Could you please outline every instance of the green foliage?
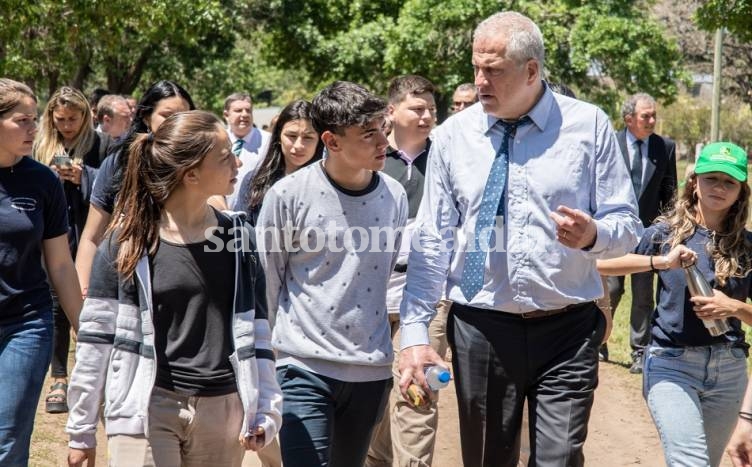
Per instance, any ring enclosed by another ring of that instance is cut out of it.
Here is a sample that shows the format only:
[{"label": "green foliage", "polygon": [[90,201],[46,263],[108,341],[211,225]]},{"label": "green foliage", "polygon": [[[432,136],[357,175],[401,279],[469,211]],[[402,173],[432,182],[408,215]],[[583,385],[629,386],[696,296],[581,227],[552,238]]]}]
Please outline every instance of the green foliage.
[{"label": "green foliage", "polygon": [[4,14],[3,23],[0,27],[0,74],[28,82],[36,88],[47,84],[52,89],[57,87],[62,77],[72,77],[80,72],[77,66],[77,58],[86,58],[87,52],[82,50],[84,42],[82,24],[86,24],[66,2],[52,2],[26,3],[12,0],[7,2],[7,7],[2,8]]},{"label": "green foliage", "polygon": [[[689,154],[693,154],[696,143],[709,141],[710,135],[710,122],[711,108],[710,103],[692,97],[682,93],[674,103],[659,110],[659,117],[661,121],[660,133],[669,136],[682,145]],[[734,142],[745,148],[752,148],[752,109],[745,103],[738,98],[728,97],[722,101],[720,139]]]},{"label": "green foliage", "polygon": [[[297,98],[311,98],[310,94],[303,85],[300,73],[279,69],[267,63],[259,50],[260,39],[258,35],[249,39],[239,38],[229,57],[219,57],[209,60],[200,68],[195,70],[190,79],[181,75],[176,79],[190,83],[189,89],[198,107],[221,114],[225,97],[234,92],[246,92],[253,96],[265,90],[271,90],[273,95],[272,104],[283,105]],[[265,105],[260,102],[254,102],[254,106]]]},{"label": "green foliage", "polygon": [[748,0],[706,0],[697,10],[695,14],[695,19],[700,27],[707,31],[713,31],[719,28],[724,28],[736,35],[743,41],[752,41],[752,1]]},{"label": "green foliage", "polygon": [[478,2],[470,0],[407,0],[403,5],[396,23],[392,28],[389,45],[385,51],[385,67],[391,76],[402,74],[419,74],[427,77],[436,83],[441,91],[450,95],[454,88],[461,83],[473,81],[473,71],[471,63],[472,30],[475,24],[492,13],[497,8],[486,2]]},{"label": "green foliage", "polygon": [[674,103],[659,110],[659,117],[661,121],[661,134],[668,136],[694,153],[695,144],[708,140],[710,133],[710,117],[711,111],[709,103],[694,99],[688,95],[682,93]]},{"label": "green foliage", "polygon": [[[205,0],[198,2],[191,0],[161,0],[135,4],[127,0],[95,1],[92,16],[103,19],[93,48],[107,76],[107,85],[110,90],[127,93],[133,91],[147,67],[162,72],[161,78],[171,77],[172,73],[181,71],[190,78],[192,70],[201,66],[210,58],[228,56],[235,40],[232,8],[235,2],[222,2],[215,0]],[[139,11],[134,12],[134,5],[138,5]]]},{"label": "green foliage", "polygon": [[103,86],[115,92],[136,94],[157,79],[171,78],[187,86],[200,106],[218,111],[225,95],[240,89],[254,94],[268,88],[280,105],[295,97],[305,97],[337,78],[360,82],[378,92],[384,92],[389,79],[397,74],[416,73],[433,80],[446,99],[456,85],[473,80],[471,57],[472,30],[480,21],[495,12],[510,9],[529,15],[541,27],[547,46],[547,78],[572,86],[581,98],[595,102],[615,116],[623,92],[646,91],[665,101],[671,101],[684,74],[677,46],[672,39],[666,38],[655,21],[644,15],[644,3],[625,0],[595,2],[580,0],[552,0],[545,2],[529,0],[384,0],[376,3],[363,0],[155,0],[144,3],[121,0],[43,0],[26,4],[15,0],[0,0],[5,22],[0,28],[0,74],[28,82],[43,94],[67,83],[80,88]]},{"label": "green foliage", "polygon": [[497,11],[512,9],[528,15],[541,27],[547,46],[547,74],[552,79],[575,87],[582,98],[597,102],[614,115],[622,92],[646,91],[665,101],[670,101],[677,93],[677,82],[687,79],[681,64],[681,56],[675,41],[664,36],[658,23],[644,15],[644,3],[622,0],[592,2],[568,0],[535,1],[461,0],[415,0],[374,2],[314,1],[302,3],[286,0],[254,1],[250,10],[265,26],[268,35],[263,51],[270,63],[305,73],[307,85],[317,88],[335,79],[345,79],[362,83],[377,91],[383,91],[390,76],[408,73],[421,74],[434,81],[442,92],[449,94],[459,83],[472,81],[471,51],[472,31],[480,21]]},{"label": "green foliage", "polygon": [[737,99],[730,98],[725,100],[722,107],[720,119],[721,123],[720,127],[721,139],[734,142],[743,147],[747,148],[748,152],[752,149],[752,108]]},{"label": "green foliage", "polygon": [[608,77],[614,80],[619,90],[630,94],[640,91],[648,92],[658,99],[669,101],[677,94],[679,81],[686,79],[680,70],[681,55],[677,45],[671,40],[662,38],[660,25],[652,21],[637,17],[635,12],[621,17],[601,15],[589,7],[584,7],[573,23],[570,36],[571,50],[572,78],[578,85],[592,78],[586,74],[589,68],[595,68],[601,79]]},{"label": "green foliage", "polygon": [[335,79],[346,79],[367,84],[383,81],[383,50],[390,39],[387,32],[401,3],[397,1],[369,2],[360,0],[353,1],[337,0],[315,0],[304,2],[293,0],[259,0],[251,3],[250,14],[264,23],[266,33],[262,51],[267,61],[282,69],[301,70],[305,75],[309,89],[316,89]]},{"label": "green foliage", "polygon": [[94,76],[99,76],[98,84],[107,86],[113,92],[131,93],[140,82],[144,74],[150,72],[162,78],[171,78],[175,74],[182,74],[190,78],[193,72],[210,60],[229,55],[235,40],[235,34],[240,25],[233,17],[236,0],[155,0],[137,3],[126,0],[44,0],[26,4],[13,0],[8,0],[8,8],[3,8],[5,17],[0,32],[0,74],[29,82],[40,92],[45,85],[50,93],[63,83],[82,88]]}]

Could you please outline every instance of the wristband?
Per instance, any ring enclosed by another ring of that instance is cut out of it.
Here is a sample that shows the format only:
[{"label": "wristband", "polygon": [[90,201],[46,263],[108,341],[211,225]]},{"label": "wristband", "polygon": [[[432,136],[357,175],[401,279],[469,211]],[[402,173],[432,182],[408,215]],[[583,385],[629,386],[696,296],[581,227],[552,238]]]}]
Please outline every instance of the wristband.
[{"label": "wristband", "polygon": [[747,421],[752,421],[752,412],[740,411],[738,415],[739,417],[740,418]]},{"label": "wristband", "polygon": [[652,272],[656,272],[658,271],[655,267],[653,261],[654,256],[650,255],[652,256],[649,256],[649,261],[650,269]]}]

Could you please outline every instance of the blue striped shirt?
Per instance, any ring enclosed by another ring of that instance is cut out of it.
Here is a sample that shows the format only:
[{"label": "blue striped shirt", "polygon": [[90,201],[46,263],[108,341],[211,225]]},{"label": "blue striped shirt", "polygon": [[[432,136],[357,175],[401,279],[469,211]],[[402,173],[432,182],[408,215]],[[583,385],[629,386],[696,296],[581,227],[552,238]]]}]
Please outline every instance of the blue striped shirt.
[{"label": "blue striped shirt", "polygon": [[[623,256],[636,246],[642,231],[630,178],[608,116],[596,106],[551,92],[544,83],[545,92],[528,114],[534,124],[521,126],[510,145],[507,189],[504,197],[506,217],[500,227],[500,238],[493,234],[490,243],[500,245],[486,256],[484,286],[469,303],[460,290],[466,247],[471,245],[486,180],[496,153],[501,144],[503,131],[494,124],[498,119],[485,113],[479,103],[451,117],[434,131],[434,141],[429,156],[424,197],[417,216],[417,224],[410,255],[407,283],[401,308],[402,348],[428,343],[427,329],[446,278],[446,292],[450,300],[476,307],[518,313],[541,309],[554,309],[602,297],[603,289],[595,265],[595,259]],[[549,215],[561,205],[579,209],[591,215],[596,223],[597,237],[593,248],[574,251],[556,240],[556,225]]]}]

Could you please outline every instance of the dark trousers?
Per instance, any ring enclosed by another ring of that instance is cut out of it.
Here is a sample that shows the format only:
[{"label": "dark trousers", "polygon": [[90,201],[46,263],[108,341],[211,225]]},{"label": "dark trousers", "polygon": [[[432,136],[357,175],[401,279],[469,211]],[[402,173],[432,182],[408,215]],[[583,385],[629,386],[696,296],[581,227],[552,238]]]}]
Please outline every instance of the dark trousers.
[{"label": "dark trousers", "polygon": [[[630,275],[631,282],[632,300],[630,319],[630,341],[633,357],[642,355],[650,340],[650,325],[655,306],[654,299],[654,273],[649,271]],[[612,312],[614,315],[624,292],[624,276],[612,276],[608,278],[609,293],[611,301]]]},{"label": "dark trousers", "polygon": [[463,462],[465,466],[515,467],[519,459],[523,405],[528,401],[530,452],[529,466],[584,466],[583,448],[594,393],[598,379],[598,350],[605,331],[605,318],[592,302],[557,315],[534,319],[525,319],[511,314],[474,308],[454,303],[448,322],[447,335],[452,351],[452,360],[458,404]]},{"label": "dark trousers", "polygon": [[355,383],[342,381],[316,374],[291,365],[277,368],[277,378],[284,396],[282,428],[279,435],[283,464],[287,467],[356,467],[364,464],[374,428],[383,416],[393,379]]},{"label": "dark trousers", "polygon": [[53,301],[53,350],[51,362],[51,377],[64,378],[68,376],[67,367],[70,344],[70,323],[64,311],[60,305],[55,292],[52,293]]}]

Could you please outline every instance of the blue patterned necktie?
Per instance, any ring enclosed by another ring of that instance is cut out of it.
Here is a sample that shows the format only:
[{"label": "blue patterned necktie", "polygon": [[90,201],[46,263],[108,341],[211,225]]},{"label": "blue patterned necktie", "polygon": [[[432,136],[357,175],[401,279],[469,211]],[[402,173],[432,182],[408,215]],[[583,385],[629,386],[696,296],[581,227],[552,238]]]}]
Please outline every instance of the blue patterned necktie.
[{"label": "blue patterned necktie", "polygon": [[241,152],[244,144],[244,142],[242,138],[238,138],[233,144],[232,150],[233,154],[237,157],[240,157]]},{"label": "blue patterned necktie", "polygon": [[515,134],[517,128],[531,122],[528,116],[513,122],[497,121],[496,125],[502,126],[504,132],[501,144],[493,162],[483,194],[476,224],[474,238],[474,250],[466,252],[464,266],[460,286],[461,291],[469,303],[482,288],[484,280],[485,264],[491,231],[496,215],[504,216],[504,206],[503,195],[507,177],[510,138]]}]

